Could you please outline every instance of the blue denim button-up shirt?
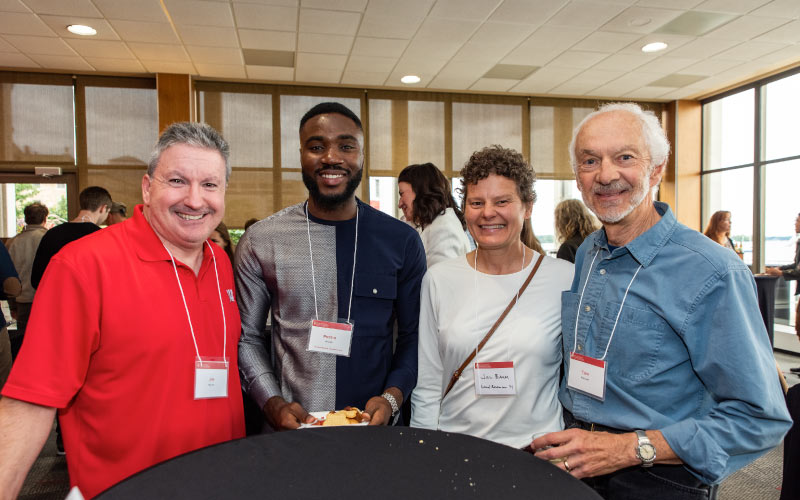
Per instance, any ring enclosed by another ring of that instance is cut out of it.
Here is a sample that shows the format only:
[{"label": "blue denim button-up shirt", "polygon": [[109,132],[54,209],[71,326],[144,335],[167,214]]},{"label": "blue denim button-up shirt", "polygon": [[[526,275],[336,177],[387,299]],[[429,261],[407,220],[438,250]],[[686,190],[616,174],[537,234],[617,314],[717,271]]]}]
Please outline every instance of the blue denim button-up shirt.
[{"label": "blue denim button-up shirt", "polygon": [[[627,295],[607,356],[605,401],[598,400],[566,388],[566,376],[562,382],[559,395],[562,404],[579,419],[621,429],[659,429],[670,446],[694,474],[709,484],[716,483],[779,443],[791,424],[777,376],[774,359],[757,303],[755,282],[748,267],[731,251],[677,222],[667,204],[654,203],[662,217],[656,225],[626,245],[610,252],[604,229],[588,237],[578,250],[575,264],[576,274],[570,291],[562,292],[562,321],[565,370],[569,370],[569,354],[575,344],[575,327],[581,290],[588,279],[580,306],[576,353],[598,358],[603,356],[626,289],[638,267],[642,266]],[[599,251],[591,269],[590,262]]]}]

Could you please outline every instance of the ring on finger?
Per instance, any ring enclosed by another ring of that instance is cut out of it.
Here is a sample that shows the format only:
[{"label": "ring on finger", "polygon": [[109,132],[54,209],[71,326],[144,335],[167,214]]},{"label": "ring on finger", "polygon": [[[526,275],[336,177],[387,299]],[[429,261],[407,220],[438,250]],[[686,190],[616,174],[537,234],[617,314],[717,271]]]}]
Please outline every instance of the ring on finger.
[{"label": "ring on finger", "polygon": [[565,470],[568,472],[571,472],[571,468],[568,463],[567,459],[564,459],[563,463],[564,463]]}]

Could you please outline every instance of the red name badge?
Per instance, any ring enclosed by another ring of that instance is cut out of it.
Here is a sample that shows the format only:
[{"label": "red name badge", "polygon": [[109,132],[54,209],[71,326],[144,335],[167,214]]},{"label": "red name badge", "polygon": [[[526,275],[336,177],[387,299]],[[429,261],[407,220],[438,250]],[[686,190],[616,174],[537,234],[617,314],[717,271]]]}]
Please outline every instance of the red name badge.
[{"label": "red name badge", "polygon": [[353,324],[312,320],[310,329],[308,350],[344,356],[349,356],[351,345],[353,328]]},{"label": "red name badge", "polygon": [[603,401],[605,396],[606,361],[593,358],[572,352],[570,355],[570,361],[567,385],[569,389],[574,390],[600,400]]}]

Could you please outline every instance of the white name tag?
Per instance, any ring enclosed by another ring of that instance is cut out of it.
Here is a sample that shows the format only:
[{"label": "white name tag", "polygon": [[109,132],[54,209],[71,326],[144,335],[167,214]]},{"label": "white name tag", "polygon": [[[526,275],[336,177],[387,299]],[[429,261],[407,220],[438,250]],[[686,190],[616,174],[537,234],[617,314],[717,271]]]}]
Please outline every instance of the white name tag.
[{"label": "white name tag", "polygon": [[603,401],[605,396],[606,363],[607,362],[572,352],[570,355],[570,361],[567,385],[569,389],[574,390]]},{"label": "white name tag", "polygon": [[308,350],[311,351],[326,353],[349,357],[352,339],[353,325],[346,323],[339,323],[316,320],[312,320],[309,338]]},{"label": "white name tag", "polygon": [[195,376],[194,399],[224,398],[228,396],[228,359],[216,357],[202,357],[195,360]]},{"label": "white name tag", "polygon": [[491,362],[475,363],[474,368],[475,384],[475,391],[477,395],[507,396],[516,394],[516,387],[513,361],[505,362]]}]

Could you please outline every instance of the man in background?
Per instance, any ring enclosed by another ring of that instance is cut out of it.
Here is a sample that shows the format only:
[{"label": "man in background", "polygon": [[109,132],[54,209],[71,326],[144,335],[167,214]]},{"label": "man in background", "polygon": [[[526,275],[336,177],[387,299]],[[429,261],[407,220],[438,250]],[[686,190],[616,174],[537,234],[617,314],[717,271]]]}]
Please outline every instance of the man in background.
[{"label": "man in background", "polygon": [[106,225],[109,226],[125,221],[127,218],[127,208],[125,204],[120,202],[112,202],[110,211],[106,220]]},{"label": "man in background", "polygon": [[[768,275],[782,277],[787,281],[800,279],[800,236],[796,243],[795,255],[793,263],[784,265],[779,267],[767,267],[765,271]],[[795,288],[796,313],[795,318],[795,331],[800,341],[800,283],[798,283]],[[800,235],[800,213],[795,220],[795,232]],[[800,374],[800,367],[793,367],[789,370],[793,373]]]},{"label": "man in background", "polygon": [[14,265],[18,272],[22,287],[21,292],[13,302],[12,309],[16,311],[17,329],[17,341],[21,343],[23,338],[34,298],[35,290],[31,282],[31,274],[34,259],[40,242],[46,232],[45,223],[49,212],[47,207],[40,203],[34,203],[24,207],[25,228],[17,235],[8,241],[6,245]]},{"label": "man in background", "polygon": [[[19,294],[21,289],[20,281],[11,259],[4,245],[0,245],[0,300],[11,300]],[[0,310],[0,389],[2,389],[11,369],[12,359],[10,341],[6,326],[7,324],[4,314]]]}]

